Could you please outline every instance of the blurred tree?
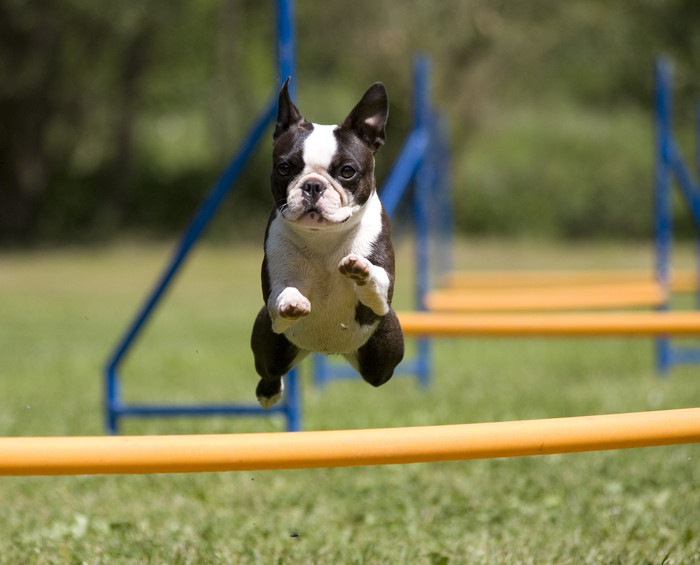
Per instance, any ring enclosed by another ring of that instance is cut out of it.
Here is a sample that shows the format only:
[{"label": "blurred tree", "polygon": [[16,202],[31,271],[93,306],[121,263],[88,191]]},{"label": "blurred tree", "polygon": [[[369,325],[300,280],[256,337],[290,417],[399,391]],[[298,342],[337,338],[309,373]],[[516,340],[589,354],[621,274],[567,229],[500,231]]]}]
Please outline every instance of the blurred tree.
[{"label": "blurred tree", "polygon": [[[253,117],[273,90],[274,3],[251,0],[155,0],[111,2],[88,0],[0,0],[0,242],[114,233],[124,228],[172,231],[181,226],[224,163]],[[650,72],[653,56],[663,51],[677,60],[680,111],[697,88],[700,69],[700,3],[695,0],[639,0],[635,2],[588,0],[560,3],[543,0],[409,0],[358,0],[325,6],[311,0],[296,0],[300,107],[315,121],[339,120],[368,84],[381,79],[389,88],[391,107],[390,137],[377,171],[385,172],[410,122],[411,55],[420,50],[431,54],[435,62],[435,100],[450,112],[456,161],[455,184],[460,202],[474,218],[488,218],[478,207],[494,201],[497,192],[512,196],[537,177],[543,184],[539,193],[548,202],[566,170],[608,170],[610,176],[578,183],[572,200],[619,217],[625,212],[603,187],[613,181],[619,191],[639,191],[640,173],[650,166],[648,153],[630,151],[628,167],[598,167],[601,152],[581,151],[582,143],[602,144],[589,138],[591,128],[565,128],[549,118],[554,108],[562,123],[579,113],[635,120],[647,129],[651,92]],[[268,155],[263,147],[246,174],[247,187],[225,214],[243,216],[268,205]],[[552,221],[577,227],[556,232],[584,236],[596,232],[571,206],[553,214]],[[525,153],[537,161],[548,146],[557,148],[556,174],[535,176],[522,161]],[[499,155],[498,170],[485,170],[471,161],[494,140],[501,140],[491,153]],[[535,213],[507,222],[526,233],[539,214]],[[509,143],[508,127],[531,135],[516,148]],[[501,220],[494,221],[477,229],[502,233]],[[464,230],[476,229],[466,214],[457,218]],[[524,130],[516,121],[525,114],[534,118]],[[523,147],[540,139],[542,150]]]},{"label": "blurred tree", "polygon": [[[136,3],[115,10],[114,4],[100,4],[85,0],[75,0],[58,4],[47,0],[32,2],[3,2],[0,6],[0,67],[1,71],[0,112],[2,127],[0,142],[3,164],[0,175],[2,185],[0,233],[12,237],[28,237],[39,228],[39,217],[48,203],[64,207],[61,213],[84,215],[99,202],[120,205],[127,203],[129,184],[133,176],[133,135],[138,113],[142,78],[148,66],[155,13]],[[85,198],[85,203],[76,202],[72,181],[94,174],[100,167],[109,171],[92,195],[76,195]],[[68,226],[58,226],[62,232]]]},{"label": "blurred tree", "polygon": [[57,61],[60,30],[49,9],[50,1],[36,3],[30,8],[8,3],[0,4],[1,77],[0,106],[1,125],[0,136],[1,165],[0,170],[0,228],[3,234],[29,235],[39,207],[52,173],[45,145],[45,125],[58,106],[52,95],[59,72]]}]

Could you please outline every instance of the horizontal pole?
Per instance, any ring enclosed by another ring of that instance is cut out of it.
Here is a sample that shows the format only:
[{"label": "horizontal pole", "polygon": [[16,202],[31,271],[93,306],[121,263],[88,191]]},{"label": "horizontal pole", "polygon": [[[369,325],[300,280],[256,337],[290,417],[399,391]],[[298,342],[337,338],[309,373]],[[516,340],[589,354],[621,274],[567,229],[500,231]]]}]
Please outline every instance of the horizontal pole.
[{"label": "horizontal pole", "polygon": [[[623,283],[657,283],[655,275],[651,270],[578,270],[567,271],[557,270],[526,270],[520,271],[494,270],[492,271],[455,271],[448,274],[444,277],[443,284],[448,288],[482,288],[486,289],[503,288],[544,288],[573,285],[611,285]],[[675,270],[671,273],[672,289],[677,292],[692,292],[698,289],[700,280],[698,272],[691,269]]]},{"label": "horizontal pole", "polygon": [[639,306],[658,306],[666,303],[666,294],[660,284],[651,281],[643,282],[566,286],[530,288],[460,289],[456,288],[432,290],[426,296],[425,300],[428,310],[473,312],[478,311],[552,310],[564,310],[602,308],[621,308]]},{"label": "horizontal pole", "polygon": [[692,311],[657,311],[653,312],[616,312],[558,313],[474,314],[427,312],[397,312],[404,332],[409,335],[430,336],[471,336],[476,337],[497,336],[520,337],[556,336],[563,337],[571,336],[576,337],[628,336],[633,337],[669,335],[700,335],[700,312]]},{"label": "horizontal pole", "polygon": [[74,437],[24,437],[0,438],[0,475],[132,474],[141,473],[206,472],[353,466],[449,461],[619,449],[700,442],[700,408],[524,421],[379,429],[216,435]]},{"label": "horizontal pole", "polygon": [[700,363],[700,347],[679,346],[675,346],[671,348],[670,352],[672,364],[696,364]]}]

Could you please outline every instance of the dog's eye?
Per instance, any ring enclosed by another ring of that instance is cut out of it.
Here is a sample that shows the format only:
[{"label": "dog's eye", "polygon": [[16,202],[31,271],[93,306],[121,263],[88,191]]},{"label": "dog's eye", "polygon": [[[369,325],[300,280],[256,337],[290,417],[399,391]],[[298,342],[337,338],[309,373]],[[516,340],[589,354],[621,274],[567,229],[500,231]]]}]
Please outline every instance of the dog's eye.
[{"label": "dog's eye", "polygon": [[340,176],[344,179],[348,180],[354,177],[356,173],[356,171],[352,166],[346,165],[341,168],[340,172]]},{"label": "dog's eye", "polygon": [[281,162],[283,163],[278,164],[276,168],[277,173],[281,176],[287,176],[291,173],[291,168],[289,164],[285,162]]}]

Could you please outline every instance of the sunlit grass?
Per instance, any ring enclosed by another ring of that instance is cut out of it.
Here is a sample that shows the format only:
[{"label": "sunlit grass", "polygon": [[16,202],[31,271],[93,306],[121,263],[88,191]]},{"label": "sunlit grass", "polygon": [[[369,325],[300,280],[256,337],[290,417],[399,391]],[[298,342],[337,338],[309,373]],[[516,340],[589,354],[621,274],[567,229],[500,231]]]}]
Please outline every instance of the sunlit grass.
[{"label": "sunlit grass", "polygon": [[[249,563],[582,563],[700,563],[700,474],[698,445],[624,451],[458,463],[296,471],[100,477],[0,479],[0,562],[9,563]],[[376,390],[359,381],[334,382],[321,392],[304,381],[304,425],[308,429],[417,425],[505,420],[699,406],[698,367],[678,367],[667,380],[654,375],[652,342],[642,339],[469,339],[435,343],[433,384],[424,391],[410,377],[401,377]],[[127,244],[111,247],[0,255],[0,435],[70,435],[103,433],[101,366],[169,254],[167,246]],[[253,317],[262,302],[258,285],[260,252],[257,246],[208,245],[198,251],[124,366],[124,395],[131,400],[252,400],[256,380],[247,341]],[[650,245],[577,245],[459,241],[456,262],[461,268],[558,268],[649,267],[653,264]],[[129,420],[123,428],[129,433],[231,432],[280,430],[283,423],[276,419]],[[401,246],[397,306],[411,306],[411,249]],[[690,250],[682,248],[676,259],[689,266]]]}]

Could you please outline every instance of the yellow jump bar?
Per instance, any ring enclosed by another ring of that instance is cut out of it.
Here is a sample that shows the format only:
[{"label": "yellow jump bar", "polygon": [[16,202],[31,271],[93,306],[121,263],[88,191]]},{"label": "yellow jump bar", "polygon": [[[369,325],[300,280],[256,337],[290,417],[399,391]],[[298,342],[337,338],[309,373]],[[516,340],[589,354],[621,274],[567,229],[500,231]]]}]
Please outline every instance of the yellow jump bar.
[{"label": "yellow jump bar", "polygon": [[533,288],[460,289],[454,288],[433,290],[426,295],[426,305],[429,310],[473,312],[484,311],[562,310],[592,309],[601,308],[622,308],[640,306],[657,306],[663,304],[666,299],[664,291],[656,282],[638,282],[626,283],[557,286]]},{"label": "yellow jump bar", "polygon": [[700,442],[700,408],[523,421],[380,429],[213,435],[75,437],[24,437],[0,438],[0,475],[132,474],[139,473],[171,473],[310,468],[448,461],[619,449]]},{"label": "yellow jump bar", "polygon": [[399,312],[398,314],[404,333],[410,335],[443,336],[583,336],[646,336],[671,335],[700,335],[700,312],[690,311],[670,311],[666,312],[617,312],[571,313],[468,314],[431,312]]}]

